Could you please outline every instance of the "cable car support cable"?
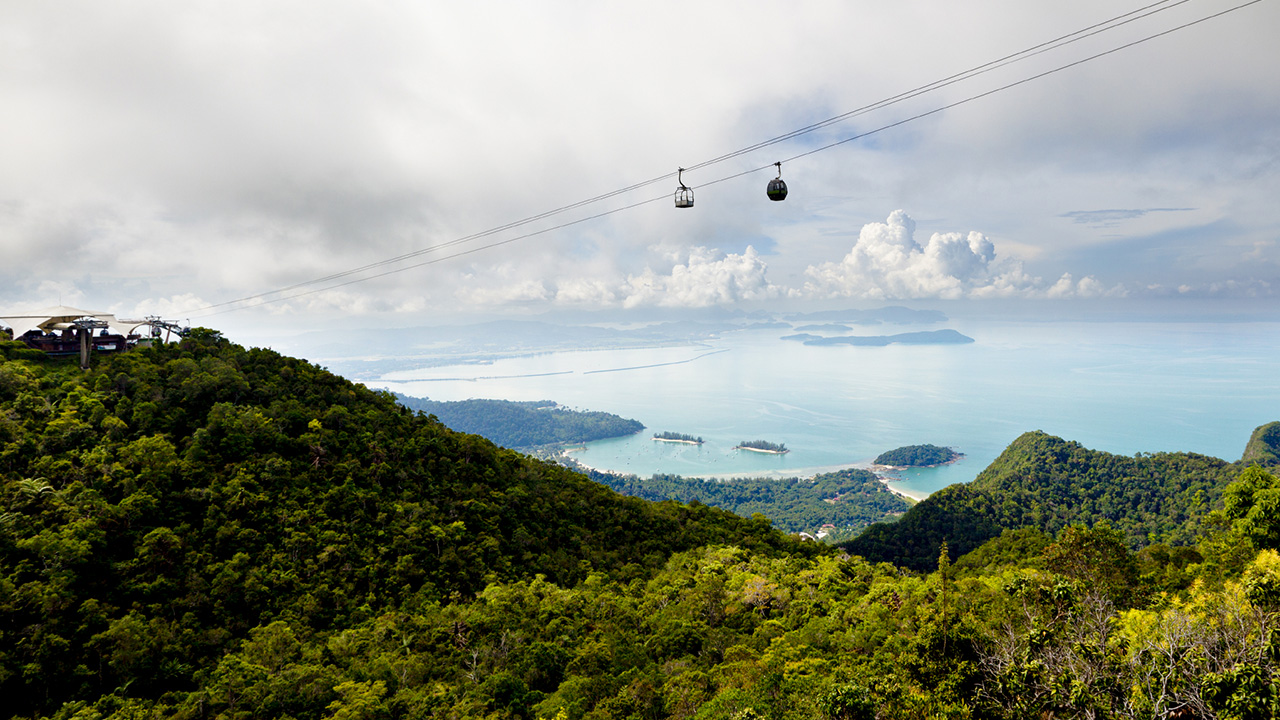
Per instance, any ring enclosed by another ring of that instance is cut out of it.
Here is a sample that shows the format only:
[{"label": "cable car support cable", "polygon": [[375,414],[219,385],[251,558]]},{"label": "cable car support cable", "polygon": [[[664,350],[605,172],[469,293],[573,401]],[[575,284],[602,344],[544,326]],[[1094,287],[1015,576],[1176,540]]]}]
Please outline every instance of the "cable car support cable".
[{"label": "cable car support cable", "polygon": [[[379,278],[489,249],[629,210],[671,197],[665,194],[532,232],[421,262],[297,293],[285,294],[304,287],[326,283],[481,239],[668,180],[674,175],[680,177],[684,171],[700,169],[813,132],[852,117],[889,106],[1043,53],[1192,1],[1188,0],[1158,2],[920,87],[685,168],[495,227],[390,258],[265,292],[209,305],[183,313],[205,317],[248,307],[278,302]],[[780,171],[781,163],[801,159],[1031,82],[1257,4],[1263,0],[1249,1],[1083,58],[912,116],[785,158],[781,161],[731,174],[703,183],[699,187],[715,185],[775,167]]]}]

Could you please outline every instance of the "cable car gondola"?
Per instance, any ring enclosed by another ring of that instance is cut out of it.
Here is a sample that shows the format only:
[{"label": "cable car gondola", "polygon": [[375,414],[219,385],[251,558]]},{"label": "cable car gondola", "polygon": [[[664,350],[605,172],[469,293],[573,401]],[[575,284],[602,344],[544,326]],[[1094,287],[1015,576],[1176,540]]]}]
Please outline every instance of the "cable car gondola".
[{"label": "cable car gondola", "polygon": [[694,197],[693,190],[683,184],[682,179],[683,168],[678,168],[678,178],[679,186],[674,195],[675,203],[675,207],[680,208],[689,208],[694,206]]},{"label": "cable car gondola", "polygon": [[778,177],[769,182],[767,188],[767,194],[770,200],[775,201],[781,201],[785,199],[788,193],[788,189],[786,183],[781,178],[781,162],[777,162],[773,164],[778,167]]}]

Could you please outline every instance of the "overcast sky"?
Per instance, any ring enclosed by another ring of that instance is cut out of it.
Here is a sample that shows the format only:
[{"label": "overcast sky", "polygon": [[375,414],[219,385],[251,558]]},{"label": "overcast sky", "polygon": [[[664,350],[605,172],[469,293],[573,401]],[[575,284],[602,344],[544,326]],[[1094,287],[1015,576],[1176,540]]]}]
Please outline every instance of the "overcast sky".
[{"label": "overcast sky", "polygon": [[[206,306],[277,290],[437,246],[662,176],[877,102],[1134,10],[1143,4],[1108,1],[682,2],[164,2],[0,2],[0,310],[27,310],[59,302],[127,314],[198,318]],[[1241,0],[1189,0],[1129,25],[683,175],[697,195],[694,209],[673,208],[674,176],[603,201],[339,280],[427,264],[368,280],[232,313],[249,316],[384,313],[412,324],[458,312],[709,306],[985,298],[1255,298],[1263,305],[1280,297],[1280,2],[1263,2],[1048,76],[811,154],[805,153],[975,96],[1233,7]],[[778,160],[791,192],[784,203],[769,202],[764,193]],[[613,210],[619,212],[522,239],[517,237]]]}]

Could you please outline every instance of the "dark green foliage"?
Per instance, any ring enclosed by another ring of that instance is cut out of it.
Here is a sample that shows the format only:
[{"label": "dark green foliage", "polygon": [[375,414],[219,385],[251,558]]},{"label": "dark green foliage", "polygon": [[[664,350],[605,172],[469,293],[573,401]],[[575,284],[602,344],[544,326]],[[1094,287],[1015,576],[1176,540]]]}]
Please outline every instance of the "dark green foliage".
[{"label": "dark green foliage", "polygon": [[[1135,533],[1116,524],[1061,525],[1051,546],[1037,524],[1006,532],[998,521],[1021,516],[985,487],[951,487],[912,520],[914,537],[882,537],[888,549],[928,553],[930,566],[916,573],[788,540],[759,519],[746,520],[708,506],[622,497],[578,474],[458,433],[308,363],[231,345],[207,330],[174,345],[102,359],[87,373],[68,363],[8,359],[0,372],[0,716],[27,718],[417,718],[730,720],[1119,717],[1275,717],[1280,669],[1280,554],[1252,546],[1270,541],[1264,509],[1276,480],[1257,468],[1239,475],[1226,509],[1198,525],[1168,493],[1197,456],[1123,458],[1121,464],[1142,486],[1162,505],[1143,520],[1202,530],[1206,539],[1196,548],[1154,542],[1134,557]],[[997,489],[1018,488],[1055,523],[1065,520],[1062,503],[1109,497],[1073,486],[1105,462],[1056,439],[1019,448],[996,476]],[[823,499],[886,491],[874,476],[850,470],[801,483]],[[1201,506],[1214,504],[1214,488],[1184,483]],[[992,539],[952,565],[951,557],[984,533]]]},{"label": "dark green foliage", "polygon": [[1206,704],[1217,713],[1217,717],[1227,720],[1271,720],[1280,715],[1280,692],[1275,681],[1264,668],[1254,665],[1243,665],[1221,673],[1209,673],[1204,679]]},{"label": "dark green foliage", "polygon": [[1193,567],[1200,571],[1205,558],[1198,548],[1189,546],[1170,546],[1163,543],[1157,543],[1143,548],[1137,553],[1136,560],[1142,593],[1153,595],[1162,592],[1173,593],[1187,589],[1195,579],[1191,571]]},{"label": "dark green foliage", "polygon": [[1006,529],[998,536],[988,541],[976,549],[958,558],[955,563],[957,570],[969,572],[992,572],[1004,568],[1044,568],[1042,553],[1053,541],[1036,527],[1014,529]]},{"label": "dark green foliage", "polygon": [[453,402],[443,402],[397,395],[399,402],[409,408],[435,417],[449,428],[462,432],[478,434],[501,446],[509,448],[527,448],[560,443],[578,443],[633,434],[645,429],[642,423],[605,412],[590,412],[567,410],[550,401],[515,402],[511,401],[478,399]]},{"label": "dark green foliage", "polygon": [[863,687],[853,686],[840,686],[834,688],[820,699],[819,706],[825,720],[875,720],[875,704],[871,697],[870,691]]},{"label": "dark green foliage", "polygon": [[1198,537],[1200,521],[1215,507],[1220,507],[1222,491],[1239,470],[1237,466],[1218,459],[1191,453],[1140,454],[1131,458],[1087,449],[1078,444],[1035,431],[1021,436],[970,484],[947,487],[916,505],[895,524],[870,527],[864,534],[844,545],[850,552],[923,570],[931,567],[941,540],[946,537],[957,554],[967,553],[1007,529],[1034,527],[1051,536],[1073,524],[1091,526],[1105,520],[1124,535],[1128,545],[1135,548],[1158,540],[1172,544],[1190,544]]},{"label": "dark green foliage", "polygon": [[867,528],[861,535],[842,545],[848,552],[876,561],[888,562],[924,572],[933,567],[939,547],[944,540],[949,542],[953,554],[958,556],[970,552],[1001,533],[1003,529],[992,510],[990,498],[970,485],[948,486],[913,506],[894,523],[878,523]]},{"label": "dark green foliage", "polygon": [[[48,712],[71,700],[91,700],[120,687],[138,699],[194,690],[204,683],[248,683],[265,666],[275,686],[253,702],[291,714],[310,683],[319,682],[327,701],[374,707],[382,701],[376,683],[336,688],[302,670],[279,677],[276,670],[307,660],[290,648],[358,625],[383,613],[467,599],[490,583],[542,576],[569,587],[595,571],[633,579],[653,573],[672,552],[727,541],[768,554],[821,552],[792,542],[766,525],[702,505],[655,504],[620,496],[572,471],[504,450],[475,435],[463,435],[316,366],[262,349],[242,350],[210,332],[194,332],[181,342],[99,359],[88,373],[68,364],[0,363],[0,694],[11,713]],[[277,660],[235,664],[221,658],[244,643],[262,643]],[[511,708],[527,700],[516,682],[494,680],[494,696]],[[549,681],[531,671],[525,685]]]},{"label": "dark green foliage", "polygon": [[24,342],[8,339],[0,339],[0,358],[8,360],[27,360],[41,363],[48,362],[60,362],[68,365],[70,361],[53,359],[42,351],[29,348]]},{"label": "dark green foliage", "polygon": [[771,452],[783,453],[787,451],[785,444],[777,444],[763,440],[752,440],[750,441],[742,441],[736,446],[737,448],[761,450]]},{"label": "dark green foliage", "polygon": [[1045,549],[1043,553],[1046,570],[1079,582],[1105,594],[1115,607],[1128,608],[1134,604],[1138,578],[1138,568],[1135,556],[1129,551],[1122,533],[1111,528],[1104,522],[1090,528],[1075,526],[1067,528],[1060,533],[1056,542]]},{"label": "dark green foliage", "polygon": [[667,475],[655,475],[647,479],[590,471],[589,476],[621,493],[654,501],[671,499],[686,503],[698,502],[749,517],[758,513],[769,518],[774,526],[787,532],[814,532],[828,523],[842,529],[858,529],[905,512],[910,504],[891,491],[873,474],[865,470],[847,469],[806,479],[759,479],[707,480]]},{"label": "dark green foliage", "polygon": [[1249,540],[1256,548],[1280,549],[1280,480],[1258,466],[1252,466],[1245,469],[1237,480],[1228,486],[1224,494],[1224,514],[1232,523],[1232,529]]},{"label": "dark green foliage", "polygon": [[875,459],[873,463],[880,465],[906,467],[930,467],[950,463],[962,455],[949,448],[928,444],[901,447],[881,454]]},{"label": "dark green foliage", "polygon": [[654,434],[652,438],[660,440],[672,440],[702,444],[703,440],[701,436],[696,437],[691,435],[667,431],[663,431]]}]

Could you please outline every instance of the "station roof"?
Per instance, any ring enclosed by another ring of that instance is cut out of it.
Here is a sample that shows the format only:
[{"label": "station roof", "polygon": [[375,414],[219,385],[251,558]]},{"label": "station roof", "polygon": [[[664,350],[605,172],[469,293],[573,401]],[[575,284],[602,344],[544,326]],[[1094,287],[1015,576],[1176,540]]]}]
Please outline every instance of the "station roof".
[{"label": "station roof", "polygon": [[113,313],[87,310],[60,305],[29,312],[10,314],[0,314],[0,323],[12,328],[15,339],[31,329],[39,329],[49,332],[64,328],[76,320],[87,317],[108,323],[112,331],[119,332],[118,327],[122,325],[132,325],[135,321],[117,319]]}]

